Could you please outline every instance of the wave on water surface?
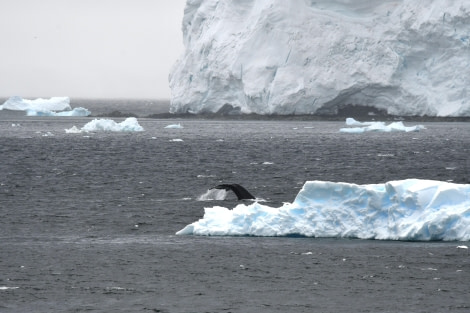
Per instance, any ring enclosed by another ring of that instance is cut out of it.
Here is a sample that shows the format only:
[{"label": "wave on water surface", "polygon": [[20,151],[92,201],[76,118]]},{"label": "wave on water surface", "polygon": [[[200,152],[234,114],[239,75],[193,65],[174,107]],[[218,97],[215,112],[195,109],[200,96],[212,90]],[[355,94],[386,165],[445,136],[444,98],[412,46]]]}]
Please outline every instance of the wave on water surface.
[{"label": "wave on water surface", "polygon": [[418,241],[449,240],[470,241],[470,185],[428,180],[408,179],[399,181],[392,181],[382,184],[372,184],[362,185],[317,181],[307,181],[292,203],[288,203],[276,209],[256,202],[250,204],[241,204],[232,209],[218,206],[205,209],[204,217],[180,230],[176,235],[254,236],[286,236],[327,237],[391,240],[414,240]]}]

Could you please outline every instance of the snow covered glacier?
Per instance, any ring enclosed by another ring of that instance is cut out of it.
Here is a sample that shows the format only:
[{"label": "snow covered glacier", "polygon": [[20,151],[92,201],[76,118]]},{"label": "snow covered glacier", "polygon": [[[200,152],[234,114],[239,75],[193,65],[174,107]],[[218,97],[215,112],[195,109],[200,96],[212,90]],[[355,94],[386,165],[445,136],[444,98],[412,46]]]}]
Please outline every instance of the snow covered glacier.
[{"label": "snow covered glacier", "polygon": [[463,0],[228,0],[187,0],[183,24],[185,52],[174,66],[169,78],[172,95],[170,111],[176,113],[188,112],[199,113],[231,109],[235,112],[266,114],[334,114],[345,105],[370,106],[394,115],[465,116],[470,116],[470,1]]}]

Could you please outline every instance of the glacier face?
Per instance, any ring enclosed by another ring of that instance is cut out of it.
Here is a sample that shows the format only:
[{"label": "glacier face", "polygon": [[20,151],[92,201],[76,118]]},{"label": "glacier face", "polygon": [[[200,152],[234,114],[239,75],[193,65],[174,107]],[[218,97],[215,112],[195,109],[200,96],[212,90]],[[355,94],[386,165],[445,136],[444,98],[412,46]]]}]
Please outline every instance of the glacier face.
[{"label": "glacier face", "polygon": [[173,68],[169,78],[172,95],[170,111],[174,113],[193,112],[217,112],[229,105],[244,113],[273,114],[334,114],[344,105],[370,106],[394,115],[470,116],[470,2],[465,0],[234,0],[187,0],[183,24],[185,52]]}]

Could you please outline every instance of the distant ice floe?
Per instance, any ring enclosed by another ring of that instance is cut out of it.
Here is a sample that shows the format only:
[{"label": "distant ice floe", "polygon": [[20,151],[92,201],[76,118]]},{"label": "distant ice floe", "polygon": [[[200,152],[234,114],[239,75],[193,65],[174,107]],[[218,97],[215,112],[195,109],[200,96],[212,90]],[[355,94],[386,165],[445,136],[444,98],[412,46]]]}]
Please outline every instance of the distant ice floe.
[{"label": "distant ice floe", "polygon": [[75,126],[69,129],[64,130],[67,133],[73,133],[94,132],[98,132],[102,131],[107,132],[137,132],[144,131],[144,128],[140,125],[135,117],[130,117],[125,120],[119,123],[109,119],[95,119],[91,121],[86,124],[80,129]]},{"label": "distant ice floe", "polygon": [[240,204],[231,210],[220,206],[205,208],[204,217],[180,230],[177,235],[257,236],[292,236],[352,238],[390,240],[414,240],[418,241],[449,240],[470,241],[470,184],[458,184],[429,180],[409,179],[399,181],[392,181],[382,184],[373,184],[361,185],[320,181],[310,181],[305,183],[293,202],[278,208],[270,207],[257,202],[250,204]]},{"label": "distant ice floe", "polygon": [[18,96],[11,97],[0,106],[0,110],[26,111],[26,116],[87,116],[91,114],[89,110],[80,107],[72,109],[70,105],[70,97],[53,97],[49,99],[38,98],[33,100],[24,99]]},{"label": "distant ice floe", "polygon": [[422,125],[417,125],[408,127],[404,126],[403,122],[399,121],[400,122],[393,122],[388,125],[383,122],[360,122],[352,118],[346,118],[346,125],[351,126],[358,126],[356,127],[341,128],[339,132],[348,133],[361,133],[374,131],[375,132],[394,132],[398,131],[403,132],[414,132],[419,131],[426,128]]},{"label": "distant ice floe", "polygon": [[181,124],[177,123],[179,124],[171,124],[166,126],[165,128],[168,129],[180,129],[184,128]]},{"label": "distant ice floe", "polygon": [[8,110],[27,111],[25,110],[48,111],[60,111],[71,110],[69,97],[53,97],[49,99],[38,98],[34,100],[23,99],[22,97],[16,96],[12,96],[0,106],[0,110],[6,109]]},{"label": "distant ice floe", "polygon": [[30,109],[26,110],[26,115],[29,116],[66,116],[68,117],[73,116],[77,117],[81,116],[86,117],[84,116],[88,116],[92,113],[90,111],[84,108],[80,107],[76,108],[72,109],[74,110],[58,112],[45,110],[41,110],[39,111]]},{"label": "distant ice floe", "polygon": [[12,287],[4,286],[0,286],[0,291],[11,290],[19,289],[19,287]]}]

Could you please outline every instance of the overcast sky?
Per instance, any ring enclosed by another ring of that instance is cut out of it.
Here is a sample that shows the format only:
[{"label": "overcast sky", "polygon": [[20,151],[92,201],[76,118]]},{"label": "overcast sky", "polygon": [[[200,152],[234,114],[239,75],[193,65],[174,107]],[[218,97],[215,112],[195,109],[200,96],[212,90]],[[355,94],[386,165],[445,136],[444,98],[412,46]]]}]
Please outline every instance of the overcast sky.
[{"label": "overcast sky", "polygon": [[186,0],[0,0],[0,97],[21,96],[26,98],[60,96],[95,98],[169,98],[168,75],[171,67],[181,55],[183,50],[181,26]]}]

